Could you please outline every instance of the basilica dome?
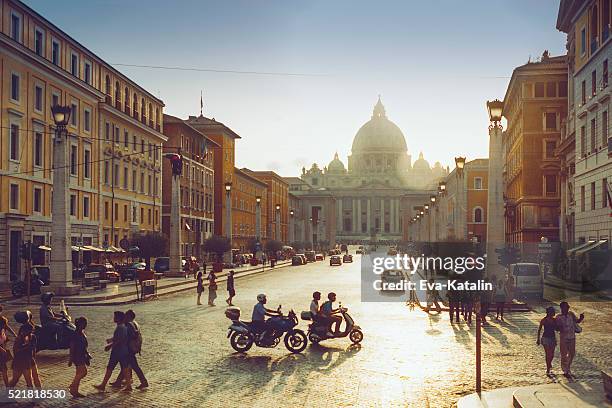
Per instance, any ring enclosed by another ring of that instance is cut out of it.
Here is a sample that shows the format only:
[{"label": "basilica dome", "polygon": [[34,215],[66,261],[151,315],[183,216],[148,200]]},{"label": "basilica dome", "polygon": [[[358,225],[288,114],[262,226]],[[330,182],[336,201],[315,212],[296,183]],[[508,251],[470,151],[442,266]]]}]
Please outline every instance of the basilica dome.
[{"label": "basilica dome", "polygon": [[413,167],[414,170],[419,171],[429,171],[432,169],[431,168],[428,162],[424,159],[423,154],[424,153],[420,152],[418,159],[414,162]]},{"label": "basilica dome", "polygon": [[389,120],[386,115],[385,109],[379,97],[378,101],[374,108],[371,120],[365,123],[358,131],[353,141],[352,148],[352,154],[370,153],[379,152],[391,152],[398,153],[407,152],[407,147],[404,135],[397,125]]},{"label": "basilica dome", "polygon": [[337,151],[334,156],[334,158],[329,164],[327,167],[328,168],[328,172],[333,173],[342,173],[346,172],[346,168],[342,162],[339,158]]}]

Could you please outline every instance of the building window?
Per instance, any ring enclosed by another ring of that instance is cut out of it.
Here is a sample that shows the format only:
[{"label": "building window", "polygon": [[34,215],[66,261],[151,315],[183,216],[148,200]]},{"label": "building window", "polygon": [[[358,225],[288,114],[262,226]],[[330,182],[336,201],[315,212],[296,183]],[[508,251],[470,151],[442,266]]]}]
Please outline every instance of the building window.
[{"label": "building window", "polygon": [[482,177],[475,177],[474,180],[474,189],[476,190],[480,190],[483,188],[482,185]]},{"label": "building window", "polygon": [[127,148],[128,148],[129,144],[129,133],[127,129],[125,129],[124,132],[124,147]]},{"label": "building window", "polygon": [[22,42],[22,22],[21,15],[13,11],[11,13],[11,24],[10,29],[11,37],[14,41],[21,42]]},{"label": "building window", "polygon": [[546,96],[549,97],[556,97],[556,89],[557,83],[555,82],[547,82],[546,85]]},{"label": "building window", "polygon": [[584,212],[585,210],[585,198],[586,200],[585,193],[585,185],[581,186],[581,205],[580,203],[581,208],[581,212]]},{"label": "building window", "polygon": [[557,130],[557,114],[554,112],[546,112],[545,115],[545,130]]},{"label": "building window", "polygon": [[44,33],[41,29],[37,28],[35,28],[35,53],[40,56],[44,56],[44,49],[45,45],[44,38]]},{"label": "building window", "polygon": [[17,161],[21,158],[19,157],[20,149],[20,127],[16,124],[10,124],[10,130],[9,151],[10,155],[9,156],[10,160]]},{"label": "building window", "polygon": [[78,71],[79,66],[78,55],[74,53],[71,53],[71,74],[74,76],[78,77],[79,72]]},{"label": "building window", "polygon": [[586,51],[586,29],[584,26],[581,30],[580,35],[580,47],[581,45],[580,51],[581,55],[585,55]]},{"label": "building window", "polygon": [[119,126],[114,126],[114,143],[118,145],[120,141],[120,130]]},{"label": "building window", "polygon": [[559,83],[559,97],[567,97],[568,93],[568,85],[567,81],[562,81],[560,82]]},{"label": "building window", "polygon": [[52,40],[52,52],[51,59],[53,64],[57,66],[59,66],[60,62],[60,44],[56,39]]},{"label": "building window", "polygon": [[[119,212],[118,210],[119,206],[118,208],[118,203],[115,203],[114,206],[114,220],[117,221],[118,221],[118,214]],[[116,239],[115,240],[116,242]]]},{"label": "building window", "polygon": [[141,141],[141,154],[144,154],[145,150],[145,144],[144,137]]},{"label": "building window", "polygon": [[581,105],[585,105],[586,103],[586,82],[583,80],[581,83]]},{"label": "building window", "polygon": [[11,75],[11,100],[18,103],[20,99],[20,78],[19,74],[13,73]]},{"label": "building window", "polygon": [[9,209],[13,210],[18,210],[19,208],[19,185],[10,183]]},{"label": "building window", "polygon": [[37,213],[41,213],[42,211],[42,189],[38,187],[34,187],[33,194],[33,212]]},{"label": "building window", "polygon": [[595,210],[596,208],[595,194],[596,190],[595,182],[592,182],[591,185],[591,210]]},{"label": "building window", "polygon": [[43,133],[41,132],[35,132],[34,137],[34,165],[38,167],[42,167],[43,165]]},{"label": "building window", "polygon": [[545,154],[546,154],[545,158],[550,159],[555,157],[555,153],[556,143],[554,140],[546,140],[545,143]]},{"label": "building window", "polygon": [[88,132],[91,130],[91,113],[89,109],[85,109],[84,112],[84,130]]},{"label": "building window", "polygon": [[124,206],[123,219],[123,221],[126,222],[128,221],[128,207],[126,203]]},{"label": "building window", "polygon": [[123,188],[127,190],[128,189],[129,181],[128,182],[129,175],[129,171],[127,166],[125,166],[124,169],[124,175],[123,184]]},{"label": "building window", "polygon": [[110,124],[111,123],[107,122],[105,124],[105,138],[107,141],[110,140]]},{"label": "building window", "polygon": [[536,83],[535,84],[535,97],[544,97],[544,94],[545,86],[543,82],[538,82]]},{"label": "building window", "polygon": [[132,189],[133,191],[137,191],[137,174],[136,170],[132,170]]},{"label": "building window", "polygon": [[603,61],[603,65],[602,82],[602,88],[606,88],[608,85],[608,59],[607,59]]},{"label": "building window", "polygon": [[557,179],[556,175],[545,175],[545,193],[547,196],[552,195],[556,195],[557,191]]},{"label": "building window", "polygon": [[604,208],[608,207],[608,193],[609,193],[608,189],[608,185],[607,178],[604,178],[602,181],[602,208]]},{"label": "building window", "polygon": [[36,85],[34,91],[34,109],[39,112],[42,112],[43,108],[43,89],[40,85]]},{"label": "building window", "polygon": [[76,104],[72,103],[71,106],[71,114],[70,118],[71,124],[72,126],[76,127],[78,123],[78,107]]},{"label": "building window", "polygon": [[77,148],[78,149],[76,145],[71,145],[70,150],[70,174],[75,177],[78,173],[77,172],[78,152]]},{"label": "building window", "polygon": [[70,216],[76,216],[76,195],[72,194],[70,196],[69,204]]},{"label": "building window", "polygon": [[596,70],[594,70],[593,72],[592,70],[591,80],[591,84],[592,90],[591,95],[594,96],[596,95],[597,89],[597,83],[596,74]]},{"label": "building window", "polygon": [[120,185],[119,180],[120,175],[119,174],[119,164],[114,164],[113,169],[113,186],[117,186],[118,187]]},{"label": "building window", "polygon": [[603,111],[602,114],[602,146],[606,146],[608,143],[608,130],[609,122],[608,111]]},{"label": "building window", "polygon": [[482,208],[478,207],[475,207],[473,213],[473,217],[474,223],[482,223],[483,221],[483,212]]},{"label": "building window", "polygon": [[137,136],[134,134],[132,138],[133,142],[132,141],[133,145],[132,148],[135,153],[137,150]]},{"label": "building window", "polygon": [[84,160],[83,164],[84,168],[84,178],[86,179],[90,179],[91,175],[91,153],[90,149],[86,148],[84,150]]},{"label": "building window", "polygon": [[109,203],[110,202],[106,201],[104,203],[104,217],[107,221],[109,217]]},{"label": "building window", "polygon": [[83,217],[85,218],[89,218],[90,208],[90,201],[89,196],[84,196],[83,199]]},{"label": "building window", "polygon": [[53,93],[52,96],[52,102],[51,106],[55,106],[59,105],[59,95],[57,93]]},{"label": "building window", "polygon": [[137,222],[137,210],[136,206],[133,206],[132,209],[132,222],[135,223]]},{"label": "building window", "polygon": [[594,117],[592,120],[591,118],[591,150],[590,148],[591,153],[597,152],[596,151],[596,121]]},{"label": "building window", "polygon": [[109,184],[110,176],[109,178],[110,172],[110,163],[107,161],[105,161],[104,164],[104,183],[108,185]]},{"label": "building window", "polygon": [[145,177],[144,172],[141,172],[140,177],[140,192],[143,193],[144,193],[145,187]]},{"label": "building window", "polygon": [[585,126],[581,126],[580,131],[580,142],[581,150],[580,152],[583,156],[586,155],[586,130]]},{"label": "building window", "polygon": [[85,61],[84,64],[84,80],[87,84],[91,84],[91,82],[92,74],[91,76],[92,67],[91,63],[87,61]]}]

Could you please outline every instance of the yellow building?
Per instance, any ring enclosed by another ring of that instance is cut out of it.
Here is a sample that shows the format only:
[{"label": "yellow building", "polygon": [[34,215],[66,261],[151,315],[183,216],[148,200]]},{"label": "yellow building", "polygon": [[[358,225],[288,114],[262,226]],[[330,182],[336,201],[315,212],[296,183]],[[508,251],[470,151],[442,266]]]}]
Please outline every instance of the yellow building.
[{"label": "yellow building", "polygon": [[[19,257],[19,247],[23,241],[30,240],[36,245],[49,245],[51,226],[52,158],[54,125],[50,107],[56,104],[71,106],[72,114],[67,129],[69,134],[68,161],[70,168],[70,213],[73,245],[85,247],[81,253],[85,262],[90,258],[91,252],[105,243],[116,246],[133,231],[160,230],[161,188],[161,144],[167,139],[161,132],[163,102],[143,89],[23,3],[12,0],[0,0],[0,73],[2,80],[0,103],[0,250],[0,283],[16,280],[23,276],[23,264]],[[38,264],[47,263],[48,256],[41,255],[33,261]]]}]

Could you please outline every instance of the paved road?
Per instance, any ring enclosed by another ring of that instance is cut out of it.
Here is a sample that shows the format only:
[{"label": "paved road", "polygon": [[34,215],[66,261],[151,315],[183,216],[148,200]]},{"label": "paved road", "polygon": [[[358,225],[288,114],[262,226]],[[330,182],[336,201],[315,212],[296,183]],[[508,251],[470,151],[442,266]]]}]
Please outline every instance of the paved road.
[{"label": "paved road", "polygon": [[[149,377],[151,388],[145,391],[98,393],[91,385],[100,382],[108,355],[103,352],[104,340],[113,333],[112,307],[85,307],[72,310],[73,315],[85,315],[90,319],[89,338],[94,361],[81,389],[89,395],[86,399],[71,402],[47,401],[40,406],[48,406],[247,407],[306,406],[331,407],[355,406],[380,407],[406,406],[451,407],[460,396],[473,392],[474,376],[474,329],[464,324],[450,326],[447,315],[429,315],[419,310],[411,311],[402,303],[360,303],[359,257],[354,263],[330,268],[327,261],[298,267],[291,267],[238,280],[236,302],[249,318],[257,293],[266,292],[271,306],[283,304],[283,309],[307,310],[312,290],[334,291],[364,331],[365,337],[361,347],[351,347],[348,339],[327,340],[319,346],[309,346],[301,355],[292,355],[281,345],[276,349],[253,348],[246,356],[234,353],[226,337],[229,322],[224,315],[222,289],[216,307],[195,306],[195,294],[184,293],[133,306],[144,333],[144,348],[141,364]],[[523,313],[510,316],[505,324],[492,324],[483,333],[483,385],[485,389],[551,382],[544,374],[543,350],[535,345],[535,334],[541,313]],[[574,309],[587,315],[577,346],[578,354],[574,371],[581,381],[599,380],[599,369],[605,367],[612,354],[609,342],[611,308],[609,303],[577,303]],[[45,388],[67,387],[74,370],[67,368],[66,352],[42,352],[37,356]]]}]

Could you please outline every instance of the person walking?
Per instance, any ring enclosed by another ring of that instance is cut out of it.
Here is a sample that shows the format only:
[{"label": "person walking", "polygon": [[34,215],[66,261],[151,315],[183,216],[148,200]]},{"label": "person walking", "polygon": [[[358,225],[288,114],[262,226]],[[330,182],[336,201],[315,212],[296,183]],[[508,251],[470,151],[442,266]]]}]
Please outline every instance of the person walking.
[{"label": "person walking", "polygon": [[428,282],[427,291],[427,301],[426,312],[430,311],[432,305],[436,307],[436,311],[438,314],[441,313],[441,307],[439,303],[440,296],[438,291],[435,287],[435,280],[431,277]]},{"label": "person walking", "polygon": [[236,293],[235,294],[234,277],[234,270],[230,270],[227,278],[227,282],[228,299],[227,297],[226,302],[229,306],[233,306],[232,300]]},{"label": "person walking", "polygon": [[7,318],[3,316],[0,316],[0,370],[5,387],[9,387],[9,383],[7,363],[13,359],[13,355],[7,345],[8,340],[7,331],[10,330],[14,336],[14,332],[9,327]]},{"label": "person walking", "polygon": [[494,298],[496,305],[496,320],[504,321],[504,311],[505,303],[508,297],[507,292],[507,287],[503,279],[498,279],[495,286],[494,291]]},{"label": "person walking", "polygon": [[197,293],[197,305],[201,305],[201,296],[204,290],[203,281],[203,274],[200,270],[197,275],[197,285],[196,289]]},{"label": "person walking", "polygon": [[[128,335],[128,349],[129,353],[128,357],[129,375],[129,382],[126,382],[126,386],[125,391],[131,391],[132,376],[130,372],[134,371],[139,378],[140,384],[137,388],[142,389],[147,388],[149,384],[137,360],[136,355],[141,353],[142,343],[142,334],[139,326],[135,319],[135,312],[130,309],[125,314],[125,323]],[[115,381],[110,383],[111,386],[119,388],[123,385],[125,379],[123,370],[119,374]],[[128,387],[127,384],[131,384]]]},{"label": "person walking", "polygon": [[[552,366],[556,345],[556,335],[555,333],[557,326],[555,319],[555,308],[551,306],[546,309],[546,315],[540,322],[538,330],[536,345],[542,345],[545,351],[546,373],[547,375],[551,375]],[[542,334],[541,336],[542,329],[544,329]]]},{"label": "person walking", "polygon": [[474,309],[474,295],[475,297],[474,291],[468,290],[463,291],[464,295],[462,304],[464,308],[464,319],[470,326],[472,321],[472,316]]},{"label": "person walking", "polygon": [[88,341],[84,331],[87,326],[88,320],[84,317],[80,317],[75,320],[76,331],[71,340],[68,366],[75,365],[75,375],[72,382],[69,387],[69,391],[74,398],[84,397],[84,395],[79,392],[80,381],[87,375],[87,368],[90,364],[91,356],[88,351]]},{"label": "person walking", "polygon": [[216,294],[217,289],[216,276],[212,269],[208,276],[209,284],[208,306],[215,306],[214,301],[217,296],[217,292]]},{"label": "person walking", "polygon": [[[111,352],[105,373],[102,383],[98,385],[93,386],[100,391],[104,391],[115,367],[119,364],[125,379],[129,381],[128,364],[128,338],[127,329],[124,323],[125,319],[125,314],[120,311],[114,311],[113,321],[117,324],[112,338],[107,339],[107,346],[105,347],[105,351],[111,351]],[[131,383],[126,385],[126,388],[131,387]]]},{"label": "person walking", "polygon": [[448,290],[446,295],[448,300],[449,309],[449,313],[450,323],[452,324],[454,320],[458,323],[460,322],[459,313],[460,315],[459,294],[457,290],[453,288]]},{"label": "person walking", "polygon": [[22,376],[24,377],[27,387],[31,389],[33,385],[32,376],[32,368],[37,342],[36,336],[33,334],[34,326],[28,323],[21,326],[14,344],[13,354],[14,354],[12,365],[12,379],[9,384],[9,387],[14,387]]},{"label": "person walking", "polygon": [[[479,318],[480,318],[483,325],[487,324],[486,317],[487,317],[492,298],[493,291],[485,289],[480,292],[480,314]],[[486,284],[490,283],[489,282],[488,278],[485,277],[482,281]]]},{"label": "person walking", "polygon": [[584,320],[584,313],[581,313],[579,318],[571,311],[568,303],[564,301],[560,303],[561,313],[556,316],[555,320],[557,324],[557,329],[560,333],[560,343],[561,365],[565,377],[573,377],[571,370],[571,365],[575,355],[576,333],[580,333],[583,330],[577,325]]}]

